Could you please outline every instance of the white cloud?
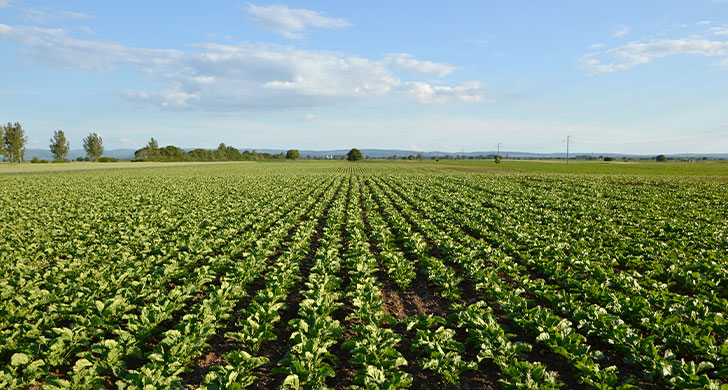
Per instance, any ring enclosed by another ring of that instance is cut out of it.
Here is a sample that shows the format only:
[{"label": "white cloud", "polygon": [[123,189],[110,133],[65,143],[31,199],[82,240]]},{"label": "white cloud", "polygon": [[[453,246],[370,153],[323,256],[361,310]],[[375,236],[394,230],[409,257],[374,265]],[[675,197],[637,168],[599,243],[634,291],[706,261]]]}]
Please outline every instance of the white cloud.
[{"label": "white cloud", "polygon": [[247,12],[250,16],[260,27],[291,39],[300,39],[304,37],[305,31],[309,26],[323,28],[340,28],[347,27],[351,25],[346,19],[340,18],[333,18],[325,16],[318,12],[304,9],[293,9],[283,5],[259,6],[252,4],[248,4]]},{"label": "white cloud", "polygon": [[460,42],[461,44],[470,45],[485,46],[489,45],[489,41],[484,39],[470,38],[464,40]]},{"label": "white cloud", "polygon": [[10,2],[10,0],[0,0],[0,8],[5,8],[9,6]]},{"label": "white cloud", "polygon": [[95,31],[89,27],[87,26],[79,26],[81,27],[77,27],[76,29],[86,34],[91,35],[95,35]]},{"label": "white cloud", "polygon": [[31,60],[56,67],[94,71],[111,71],[120,67],[126,67],[138,72],[147,80],[164,84],[163,88],[152,91],[123,91],[122,96],[134,102],[149,104],[168,110],[200,109],[212,112],[231,112],[260,109],[283,109],[352,103],[387,95],[402,96],[421,103],[444,103],[449,101],[482,102],[484,93],[481,83],[473,82],[452,86],[431,85],[427,83],[402,80],[395,75],[393,68],[405,66],[421,73],[444,75],[456,70],[454,66],[418,60],[407,54],[375,60],[339,52],[302,50],[289,46],[258,44],[205,44],[189,45],[189,51],[134,48],[115,43],[71,38],[67,30],[32,27],[16,27],[0,24],[0,39],[12,40],[23,44],[22,52]]},{"label": "white cloud", "polygon": [[720,27],[714,27],[708,30],[708,33],[712,35],[717,35],[719,36],[728,35],[728,27],[724,26]]},{"label": "white cloud", "polygon": [[316,115],[311,113],[308,113],[301,116],[292,116],[288,119],[291,121],[304,122],[310,122],[316,119]]},{"label": "white cloud", "polygon": [[444,86],[435,86],[422,82],[406,82],[399,88],[400,92],[417,102],[424,104],[439,104],[454,100],[465,102],[483,102],[484,88],[482,84],[478,82],[469,82],[459,86],[454,87]]},{"label": "white cloud", "polygon": [[80,20],[84,19],[95,18],[92,16],[84,13],[71,11],[64,11],[60,14],[64,17],[69,19]]},{"label": "white cloud", "polygon": [[707,25],[711,24],[711,21],[699,21],[694,24],[698,25]]},{"label": "white cloud", "polygon": [[411,54],[401,53],[387,54],[383,60],[385,64],[390,65],[397,69],[415,73],[421,73],[431,75],[438,77],[443,77],[453,72],[459,68],[448,64],[439,63],[428,61],[421,61],[414,58]]},{"label": "white cloud", "polygon": [[52,19],[52,15],[51,15],[46,11],[42,9],[38,8],[26,8],[22,10],[22,17],[26,20],[28,20],[43,24],[48,22]]},{"label": "white cloud", "polygon": [[68,37],[68,31],[63,29],[52,29],[37,27],[20,26],[16,27],[0,24],[0,38],[16,41],[28,46],[21,51],[39,62],[62,68],[101,71],[113,70],[118,65],[132,65],[141,70],[148,70],[168,64],[174,59],[181,57],[181,52],[173,50],[161,50],[129,48],[117,43],[99,41],[81,40]]},{"label": "white cloud", "polygon": [[589,48],[593,50],[599,49],[605,47],[606,45],[602,43],[597,43],[590,45],[590,47]]},{"label": "white cloud", "polygon": [[621,26],[612,34],[614,38],[615,37],[622,37],[626,35],[630,32],[630,28],[627,26]]},{"label": "white cloud", "polygon": [[140,102],[153,104],[168,110],[173,110],[188,109],[193,107],[191,103],[200,99],[199,93],[191,93],[169,90],[164,91],[154,92],[151,93],[135,91],[122,91],[122,96],[130,100]]},{"label": "white cloud", "polygon": [[640,64],[645,64],[657,59],[675,55],[700,55],[710,57],[721,57],[728,56],[728,41],[719,41],[704,39],[664,39],[645,42],[631,42],[625,45],[604,51],[585,54],[578,60],[578,66],[589,70],[590,74],[606,73],[624,70]]},{"label": "white cloud", "polygon": [[25,8],[16,7],[21,14],[22,19],[33,21],[37,23],[44,24],[57,20],[69,19],[72,20],[80,20],[93,18],[93,16],[81,12],[65,11],[56,11],[49,7],[23,7]]},{"label": "white cloud", "polygon": [[137,144],[137,143],[130,139],[125,137],[121,137],[120,136],[119,141],[126,146],[136,146]]}]

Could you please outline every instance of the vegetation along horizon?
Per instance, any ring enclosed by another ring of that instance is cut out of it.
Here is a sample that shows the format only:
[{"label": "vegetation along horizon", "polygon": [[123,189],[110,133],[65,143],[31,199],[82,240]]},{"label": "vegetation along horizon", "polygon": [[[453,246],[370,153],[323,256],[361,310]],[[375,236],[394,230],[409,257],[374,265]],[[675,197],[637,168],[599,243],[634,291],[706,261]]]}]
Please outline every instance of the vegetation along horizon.
[{"label": "vegetation along horizon", "polygon": [[[0,388],[15,389],[705,389],[728,390],[728,162],[546,162],[506,161],[325,161],[172,163],[144,162],[0,165]],[[87,138],[89,150],[99,156],[101,140],[92,133]],[[64,134],[53,134],[60,155],[68,150]],[[349,160],[360,160],[361,154],[350,152]]]}]

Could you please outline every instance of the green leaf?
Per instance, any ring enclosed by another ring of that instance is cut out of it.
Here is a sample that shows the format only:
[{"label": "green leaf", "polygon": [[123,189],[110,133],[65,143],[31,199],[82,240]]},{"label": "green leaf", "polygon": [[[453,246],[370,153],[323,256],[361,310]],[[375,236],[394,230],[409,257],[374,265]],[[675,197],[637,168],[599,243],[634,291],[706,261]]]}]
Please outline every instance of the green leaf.
[{"label": "green leaf", "polygon": [[93,366],[93,365],[89,360],[85,359],[79,359],[75,364],[73,368],[73,372],[78,372],[82,370],[87,367]]},{"label": "green leaf", "polygon": [[26,364],[30,362],[30,358],[27,354],[23,353],[16,353],[12,355],[11,360],[11,366],[15,367]]}]

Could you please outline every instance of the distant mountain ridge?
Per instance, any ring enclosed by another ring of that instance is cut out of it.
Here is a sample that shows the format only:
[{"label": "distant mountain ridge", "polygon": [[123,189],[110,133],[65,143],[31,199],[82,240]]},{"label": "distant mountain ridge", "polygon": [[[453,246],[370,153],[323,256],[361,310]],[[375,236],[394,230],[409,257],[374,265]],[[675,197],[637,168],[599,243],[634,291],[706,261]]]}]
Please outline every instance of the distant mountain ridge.
[{"label": "distant mountain ridge", "polygon": [[[365,157],[376,158],[385,158],[395,156],[416,156],[421,153],[424,158],[451,156],[449,157],[464,156],[468,157],[494,155],[496,151],[453,152],[431,151],[426,152],[410,150],[376,149],[359,149]],[[566,153],[538,153],[514,151],[500,151],[500,155],[504,157],[523,158],[566,158]],[[349,149],[334,149],[332,150],[298,150],[303,158],[307,156],[325,158],[327,156],[345,156]],[[638,158],[645,158],[654,157],[654,154],[597,153],[570,153],[570,157],[582,156],[586,155],[596,157],[600,156]],[[698,154],[665,154],[670,158],[700,158],[705,157],[713,159],[728,159],[728,153],[712,153]],[[30,161],[35,157],[51,161],[54,157],[48,149],[26,149],[25,156],[25,161]],[[106,150],[103,155],[123,160],[133,159],[136,149],[122,149]],[[242,148],[241,152],[254,150],[260,153],[267,153],[275,154],[287,152],[282,149],[264,149]],[[68,158],[70,160],[85,156],[85,151],[81,149],[74,149],[69,151]],[[187,152],[196,148],[182,148]]]},{"label": "distant mountain ridge", "polygon": [[[42,160],[53,160],[53,156],[49,149],[26,149],[24,159],[24,161],[29,161],[36,157]],[[102,155],[119,159],[124,159],[128,160],[134,158],[134,153],[137,149],[115,149],[111,150],[105,150]],[[74,160],[79,157],[85,157],[87,153],[82,149],[71,149],[67,155],[67,159]]]}]

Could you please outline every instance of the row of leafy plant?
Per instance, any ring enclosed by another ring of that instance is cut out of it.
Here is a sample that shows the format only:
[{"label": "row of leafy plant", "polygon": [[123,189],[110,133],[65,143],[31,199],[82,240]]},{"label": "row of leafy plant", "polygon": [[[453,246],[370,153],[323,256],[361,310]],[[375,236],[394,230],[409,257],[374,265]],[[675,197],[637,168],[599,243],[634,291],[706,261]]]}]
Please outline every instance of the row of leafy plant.
[{"label": "row of leafy plant", "polygon": [[[613,316],[606,324],[621,330],[625,334],[636,334],[640,344],[652,345],[643,347],[645,352],[655,348],[661,356],[672,357],[680,356],[700,359],[700,363],[670,363],[678,373],[686,366],[689,373],[701,372],[710,373],[716,377],[724,377],[728,371],[725,363],[728,357],[728,344],[716,342],[715,336],[724,334],[725,322],[721,316],[711,312],[697,299],[688,297],[679,300],[664,295],[675,295],[663,290],[650,290],[638,288],[630,294],[621,293],[618,285],[598,263],[587,258],[581,260],[573,267],[566,268],[563,260],[553,258],[553,253],[539,253],[543,241],[525,236],[518,241],[502,234],[495,227],[484,231],[471,222],[470,227],[481,235],[488,236],[503,243],[504,248],[529,247],[529,252],[519,252],[511,248],[521,262],[536,270],[558,284],[545,284],[538,296],[555,307],[570,301],[585,301],[594,304],[593,309]],[[652,358],[645,358],[636,364],[656,372]],[[630,358],[636,356],[634,351],[617,343],[616,347]],[[576,279],[573,270],[582,268],[589,270],[583,277]],[[621,318],[631,322],[641,331],[637,333],[630,325],[621,323]],[[654,308],[661,306],[668,312],[667,317]],[[497,219],[501,223],[510,219],[505,217]],[[668,373],[656,376],[670,377]],[[594,335],[593,331],[587,331],[589,335]],[[457,216],[462,220],[469,217]],[[650,337],[641,336],[642,332]]]},{"label": "row of leafy plant", "polygon": [[225,364],[211,368],[201,383],[201,387],[210,390],[245,388],[253,384],[256,378],[256,369],[264,365],[276,364],[260,354],[260,347],[278,339],[282,312],[286,309],[286,301],[301,280],[301,268],[312,243],[313,235],[327,206],[332,200],[335,190],[333,186],[327,189],[323,201],[319,201],[308,214],[308,219],[300,224],[291,242],[287,243],[285,251],[274,262],[269,265],[264,277],[265,287],[257,293],[248,307],[241,312],[234,332],[227,332],[225,338],[237,341],[238,347],[224,355]]},{"label": "row of leafy plant", "polygon": [[[68,289],[57,290],[57,299],[71,300],[70,305],[48,303],[51,309],[43,311],[31,304],[26,305],[33,309],[23,321],[16,321],[10,315],[6,319],[15,322],[5,332],[11,334],[3,346],[10,349],[15,344],[20,350],[13,353],[2,373],[2,381],[11,386],[25,386],[38,380],[52,368],[69,364],[74,367],[85,364],[84,359],[74,355],[93,355],[92,351],[104,353],[119,361],[124,356],[140,354],[139,345],[159,331],[161,322],[167,321],[207,284],[230,268],[234,261],[224,254],[216,255],[209,246],[217,243],[190,239],[188,246],[154,248],[141,261],[131,256],[126,265],[122,262],[111,262],[99,268],[107,273],[97,273],[93,267],[82,273],[80,282],[76,282],[71,274],[63,276],[72,280],[61,284]],[[237,245],[226,247],[229,255],[236,256],[252,244],[256,244],[256,237],[294,205],[291,198],[279,203],[273,203],[270,210],[263,209],[269,222],[253,220]],[[120,373],[119,362],[107,364],[107,369]],[[107,266],[122,272],[116,275],[110,272]],[[34,328],[30,332],[23,328],[31,324]],[[117,334],[114,339],[104,335]],[[73,291],[86,291],[84,295]],[[104,297],[104,291],[112,296]],[[94,291],[95,286],[103,287]],[[50,382],[57,377],[49,377]]]},{"label": "row of leafy plant", "polygon": [[[589,347],[584,348],[585,340],[566,337],[570,333],[565,333],[543,323],[543,318],[538,318],[523,326],[522,329],[541,329],[551,331],[556,337],[536,341],[543,342],[556,353],[561,352],[573,360],[579,358],[579,365],[584,366],[585,373],[581,379],[586,382],[595,378],[588,378],[602,376],[599,365],[593,362],[593,357],[589,354],[581,355]],[[408,210],[409,217],[417,229],[424,232],[438,243],[437,248],[447,254],[449,260],[463,268],[479,290],[484,286],[478,284],[477,279],[473,279],[470,271],[479,270],[475,263],[461,254],[460,256],[453,256],[458,248],[465,252],[465,248],[455,245],[449,237],[434,226],[416,215],[412,210]],[[552,388],[557,385],[554,373],[548,371],[541,364],[524,361],[521,365],[526,367],[520,371],[514,370],[503,371],[507,378],[502,382],[507,385],[523,386],[534,382],[545,388]],[[417,321],[415,323],[428,329],[439,322],[444,323],[445,319],[434,317],[425,317],[425,322]],[[531,346],[526,344],[512,358],[523,358],[522,352],[530,350]],[[382,191],[381,187],[372,184],[372,191],[377,192]],[[441,339],[446,332],[441,327],[436,329],[440,334]],[[399,204],[400,209],[407,210],[407,205]],[[610,371],[610,379],[617,380]],[[456,306],[457,310],[462,310],[463,306]],[[506,285],[502,285],[501,289],[507,289]],[[514,313],[515,317],[522,313]],[[443,246],[443,242],[450,243]],[[460,261],[451,261],[456,258]],[[497,331],[493,334],[502,333]],[[481,261],[480,265],[485,266]]]},{"label": "row of leafy plant", "polygon": [[[319,246],[313,260],[308,277],[304,284],[305,290],[300,291],[302,298],[299,305],[298,316],[289,321],[288,326],[292,331],[289,341],[290,347],[286,355],[273,372],[285,375],[281,388],[292,389],[327,389],[326,380],[336,374],[334,367],[336,358],[331,349],[336,345],[344,330],[340,322],[332,317],[334,313],[343,307],[343,294],[340,288],[342,281],[340,275],[342,264],[339,252],[342,238],[341,226],[345,211],[345,197],[339,196],[334,199],[328,212]],[[348,193],[349,181],[344,179],[344,186],[340,193]]]},{"label": "row of leafy plant", "polygon": [[[380,389],[391,390],[409,388],[412,384],[412,375],[404,371],[403,367],[407,366],[407,361],[397,348],[403,338],[390,328],[397,322],[383,307],[383,298],[375,272],[379,269],[378,262],[371,252],[362,217],[362,208],[359,201],[360,196],[350,196],[347,212],[345,250],[345,260],[350,281],[346,294],[354,311],[346,318],[354,324],[353,330],[356,334],[342,345],[351,355],[350,361],[359,368],[353,378],[358,388],[371,390]],[[380,239],[387,239],[385,227],[379,224]],[[357,176],[355,193],[360,194],[362,184]],[[389,275],[396,277],[403,275],[397,272]],[[395,253],[394,251],[380,253]]]},{"label": "row of leafy plant", "polygon": [[[316,203],[317,195],[309,194],[306,201],[290,214],[278,219],[274,214],[269,216],[274,224],[273,228],[263,237],[258,240],[239,257],[235,259],[235,266],[219,280],[219,284],[211,285],[205,295],[184,314],[179,323],[162,334],[162,340],[149,352],[143,355],[147,363],[137,369],[129,369],[123,361],[112,361],[123,374],[116,383],[118,388],[167,388],[180,386],[180,375],[187,371],[194,358],[200,355],[208,345],[208,341],[225,325],[225,321],[230,317],[232,309],[247,293],[247,286],[265,270],[269,260],[284,243],[285,238],[310,205]],[[61,388],[93,388],[101,383],[105,370],[109,364],[109,357],[129,351],[129,345],[119,344],[113,348],[97,350],[97,355],[90,353],[83,356],[76,364],[69,381],[58,380],[49,382]],[[78,367],[82,363],[87,367]],[[133,348],[139,344],[131,344]],[[139,343],[138,339],[131,342]]]},{"label": "row of leafy plant", "polygon": [[[643,368],[653,377],[665,377],[668,382],[676,386],[683,387],[691,383],[696,383],[696,386],[707,383],[714,387],[718,382],[712,381],[699,373],[713,367],[711,363],[703,363],[696,365],[675,359],[674,355],[668,352],[664,358],[658,355],[656,351],[649,354],[651,342],[647,339],[643,342],[639,342],[639,347],[629,344],[635,333],[621,323],[612,320],[605,323],[597,322],[597,328],[602,330],[600,337],[605,340],[614,340],[617,334],[616,340],[619,348],[627,349],[623,352],[633,359],[638,359],[638,365]],[[538,294],[539,298],[546,300],[553,306],[560,304],[578,305],[585,318],[605,318],[599,315],[601,309],[596,305],[588,305],[575,302],[573,297],[565,293],[558,293],[557,296],[545,294]],[[561,312],[572,318],[579,319],[580,329],[585,327],[585,319],[574,315],[574,311],[560,309]],[[527,287],[531,287],[530,293],[539,293],[538,284],[529,283],[526,278]],[[451,211],[448,215],[462,216]],[[443,211],[439,210],[437,215],[443,215]],[[594,332],[588,333],[584,330],[588,335],[594,335]],[[425,210],[429,214],[434,210]],[[557,290],[551,289],[552,294]],[[545,299],[550,296],[551,300]],[[518,277],[520,273],[513,276]]]}]

